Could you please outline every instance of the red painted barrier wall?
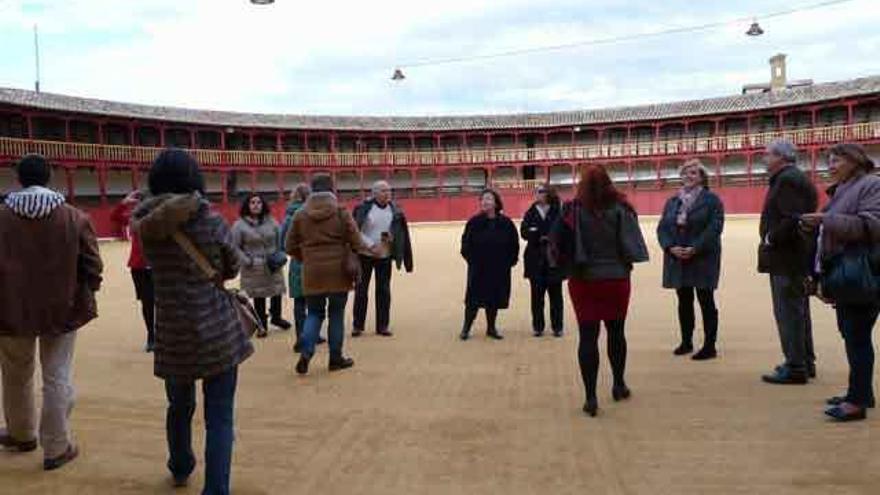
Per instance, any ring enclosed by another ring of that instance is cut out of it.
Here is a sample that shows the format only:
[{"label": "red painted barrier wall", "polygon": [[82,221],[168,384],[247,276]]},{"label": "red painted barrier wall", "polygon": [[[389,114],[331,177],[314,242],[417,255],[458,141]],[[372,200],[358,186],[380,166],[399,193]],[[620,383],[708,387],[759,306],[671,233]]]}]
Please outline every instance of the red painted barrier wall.
[{"label": "red painted barrier wall", "polygon": [[[435,198],[402,199],[398,201],[411,223],[424,222],[465,221],[478,211],[478,194],[467,196]],[[721,198],[725,205],[726,212],[730,214],[751,214],[760,213],[766,187],[742,187],[720,188],[714,190]],[[666,200],[676,192],[673,190],[659,190],[655,191],[631,191],[627,196],[641,215],[655,215],[661,212]],[[105,206],[83,207],[91,216],[99,237],[117,237],[121,235],[121,227],[110,221],[110,215],[113,205]],[[533,193],[526,191],[503,191],[502,196],[506,213],[513,218],[521,218],[533,200]],[[239,206],[236,202],[225,205],[219,204],[214,206],[232,223],[238,216]],[[287,204],[276,202],[272,207],[273,215],[281,222]],[[352,209],[359,201],[353,200],[345,202]],[[571,194],[563,194],[563,199],[568,199]]]}]

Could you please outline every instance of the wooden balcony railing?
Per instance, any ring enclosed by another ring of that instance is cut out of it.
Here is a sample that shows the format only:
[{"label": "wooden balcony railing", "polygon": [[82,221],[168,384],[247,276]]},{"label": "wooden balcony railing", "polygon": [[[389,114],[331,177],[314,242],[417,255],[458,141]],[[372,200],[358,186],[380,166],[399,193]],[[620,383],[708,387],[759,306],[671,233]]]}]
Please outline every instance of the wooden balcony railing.
[{"label": "wooden balcony railing", "polygon": [[[799,145],[830,144],[845,141],[880,141],[880,121],[857,124],[800,129],[792,129],[761,133],[725,135],[649,141],[641,141],[532,148],[465,149],[448,151],[401,151],[350,153],[239,151],[196,149],[191,151],[205,168],[259,168],[263,169],[294,168],[403,168],[429,166],[509,165],[595,160],[649,159],[684,155],[759,149],[775,139],[787,139]],[[0,160],[14,160],[27,153],[39,153],[52,160],[73,164],[149,165],[161,149],[149,147],[110,145],[33,140],[2,137],[0,141]]]}]

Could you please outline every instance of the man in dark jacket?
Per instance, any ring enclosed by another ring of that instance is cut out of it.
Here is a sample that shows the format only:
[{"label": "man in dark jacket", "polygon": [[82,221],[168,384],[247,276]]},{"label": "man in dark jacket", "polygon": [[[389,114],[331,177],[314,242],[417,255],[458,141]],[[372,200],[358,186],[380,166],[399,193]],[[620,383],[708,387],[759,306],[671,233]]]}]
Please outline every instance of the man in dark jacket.
[{"label": "man in dark jacket", "polygon": [[372,271],[376,272],[376,334],[383,336],[393,336],[389,329],[391,296],[390,284],[393,260],[399,270],[402,264],[408,273],[413,272],[413,261],[410,237],[406,218],[402,210],[391,201],[391,188],[386,181],[377,181],[373,186],[373,196],[355,208],[354,217],[366,245],[374,249],[374,253],[361,254],[362,274],[356,289],[354,308],[353,337],[359,336],[364,332],[368,301],[368,293]]},{"label": "man in dark jacket", "polygon": [[816,189],[807,176],[797,166],[797,148],[788,141],[773,141],[767,148],[764,158],[770,175],[769,186],[760,223],[759,272],[769,274],[774,312],[785,361],[771,373],[762,377],[765,382],[780,384],[803,384],[815,375],[815,357],[813,349],[812,329],[808,297],[805,287],[805,280],[810,271],[811,242],[799,232],[800,215],[814,212],[818,205]]},{"label": "man in dark jacket", "polygon": [[8,194],[0,208],[0,277],[0,361],[6,429],[0,431],[0,446],[22,452],[34,451],[37,446],[37,418],[33,385],[36,349],[38,345],[43,384],[43,405],[39,425],[39,442],[44,450],[44,470],[56,469],[74,459],[78,453],[69,433],[69,416],[73,406],[72,363],[76,330],[97,316],[94,293],[100,288],[102,268],[95,232],[87,216],[82,212],[66,204],[64,196],[47,188],[52,169],[42,156],[28,154],[18,163],[17,174],[22,190]]}]

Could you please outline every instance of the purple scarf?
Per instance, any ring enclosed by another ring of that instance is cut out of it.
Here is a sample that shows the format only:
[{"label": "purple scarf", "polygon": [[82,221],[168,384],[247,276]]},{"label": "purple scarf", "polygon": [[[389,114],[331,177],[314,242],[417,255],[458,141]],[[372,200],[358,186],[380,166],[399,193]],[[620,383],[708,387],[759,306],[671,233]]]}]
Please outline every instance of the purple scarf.
[{"label": "purple scarf", "polygon": [[679,190],[678,197],[681,203],[677,213],[676,220],[677,226],[682,227],[686,225],[687,223],[688,214],[704,189],[702,186],[696,186],[688,190],[686,187]]}]

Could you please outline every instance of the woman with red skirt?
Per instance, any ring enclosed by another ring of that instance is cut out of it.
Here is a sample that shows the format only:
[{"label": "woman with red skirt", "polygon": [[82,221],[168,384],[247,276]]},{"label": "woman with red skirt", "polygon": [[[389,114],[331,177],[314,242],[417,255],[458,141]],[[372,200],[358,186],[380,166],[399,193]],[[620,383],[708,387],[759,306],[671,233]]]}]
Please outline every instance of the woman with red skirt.
[{"label": "woman with red skirt", "polygon": [[578,354],[580,369],[586,392],[586,401],[583,411],[594,417],[599,409],[596,391],[599,361],[598,342],[600,323],[604,321],[607,332],[607,348],[614,379],[611,395],[615,401],[627,399],[631,393],[624,380],[627,350],[624,328],[630,296],[630,274],[634,263],[648,261],[648,254],[636,213],[623,194],[615,189],[603,166],[588,166],[582,172],[575,199],[564,204],[561,216],[554,229],[552,240],[557,257],[567,274],[570,297],[576,313],[580,335]]}]

